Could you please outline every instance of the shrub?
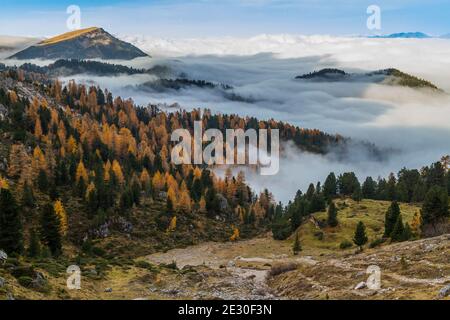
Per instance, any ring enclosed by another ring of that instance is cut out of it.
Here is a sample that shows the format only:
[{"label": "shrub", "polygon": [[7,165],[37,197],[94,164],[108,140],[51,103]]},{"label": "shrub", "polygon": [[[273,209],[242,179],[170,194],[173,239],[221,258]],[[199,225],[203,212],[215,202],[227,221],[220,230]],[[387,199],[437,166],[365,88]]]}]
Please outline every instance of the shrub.
[{"label": "shrub", "polygon": [[343,240],[340,244],[340,249],[344,250],[352,247],[353,246],[352,242],[351,242],[347,240]]},{"label": "shrub", "polygon": [[27,276],[21,276],[17,279],[19,283],[19,284],[24,287],[27,288],[31,287],[33,280],[31,277]]},{"label": "shrub", "polygon": [[324,238],[324,233],[321,231],[316,232],[314,233],[314,237],[320,241],[322,241]]},{"label": "shrub", "polygon": [[272,277],[291,271],[296,270],[298,266],[296,263],[292,262],[287,262],[289,263],[281,263],[273,265],[268,273],[268,277]]},{"label": "shrub", "polygon": [[141,260],[139,262],[138,260],[135,264],[136,267],[144,269],[150,269],[152,266],[149,262]]},{"label": "shrub", "polygon": [[381,238],[376,238],[378,239],[373,240],[369,245],[370,248],[374,248],[379,246],[385,242],[385,239]]},{"label": "shrub", "polygon": [[92,249],[92,253],[97,256],[102,257],[106,254],[106,251],[99,247],[97,247],[93,246]]},{"label": "shrub", "polygon": [[169,269],[178,270],[178,269],[176,261],[172,261],[171,263],[167,264],[163,264],[163,266]]},{"label": "shrub", "polygon": [[32,266],[21,266],[14,268],[12,272],[10,273],[17,279],[19,279],[21,277],[26,277],[33,278],[35,274],[35,272]]}]

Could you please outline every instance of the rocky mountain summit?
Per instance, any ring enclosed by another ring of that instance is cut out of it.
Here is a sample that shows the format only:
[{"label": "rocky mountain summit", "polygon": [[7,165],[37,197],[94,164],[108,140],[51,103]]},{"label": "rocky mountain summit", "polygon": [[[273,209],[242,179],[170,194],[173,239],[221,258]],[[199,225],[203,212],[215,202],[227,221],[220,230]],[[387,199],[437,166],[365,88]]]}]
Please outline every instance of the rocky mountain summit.
[{"label": "rocky mountain summit", "polygon": [[40,42],[39,43],[17,53],[9,58],[22,60],[31,59],[103,59],[131,60],[135,58],[149,56],[136,47],[126,42],[119,40],[101,28],[93,27],[90,28],[68,32]]}]

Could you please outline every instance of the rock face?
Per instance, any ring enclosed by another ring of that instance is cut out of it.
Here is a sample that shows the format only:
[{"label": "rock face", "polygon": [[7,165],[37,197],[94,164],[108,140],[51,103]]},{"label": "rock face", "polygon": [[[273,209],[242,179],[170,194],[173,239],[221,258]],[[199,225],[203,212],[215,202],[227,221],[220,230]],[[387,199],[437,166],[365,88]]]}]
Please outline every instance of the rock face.
[{"label": "rock face", "polygon": [[10,59],[80,59],[111,59],[130,60],[139,57],[144,57],[148,55],[136,47],[126,42],[119,40],[101,28],[92,28],[84,29],[66,33],[43,41],[22,51],[21,51],[10,57]]},{"label": "rock face", "polygon": [[439,295],[440,298],[444,298],[450,295],[450,284],[446,286],[440,290]]},{"label": "rock face", "polygon": [[8,259],[8,255],[2,250],[0,250],[0,262],[4,262]]},{"label": "rock face", "polygon": [[355,288],[355,290],[359,290],[364,289],[367,287],[366,282],[360,282]]}]

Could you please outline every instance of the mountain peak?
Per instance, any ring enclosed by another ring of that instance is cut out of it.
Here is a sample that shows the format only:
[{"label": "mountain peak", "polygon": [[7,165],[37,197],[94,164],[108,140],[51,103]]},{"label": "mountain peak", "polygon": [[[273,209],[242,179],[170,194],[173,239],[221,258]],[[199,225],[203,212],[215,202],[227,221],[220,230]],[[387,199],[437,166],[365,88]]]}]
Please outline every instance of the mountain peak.
[{"label": "mountain peak", "polygon": [[107,32],[102,28],[96,27],[91,27],[65,33],[42,41],[37,44],[17,53],[9,58],[14,59],[24,60],[29,59],[47,59],[51,60],[66,59],[75,59],[80,60],[91,59],[120,60],[131,60],[138,57],[146,57],[148,55],[136,47],[131,44],[118,39]]},{"label": "mountain peak", "polygon": [[37,45],[48,45],[52,44],[73,39],[88,33],[91,33],[95,31],[103,31],[104,33],[104,30],[98,27],[89,27],[91,28],[86,28],[72,31],[56,36],[42,41]]}]

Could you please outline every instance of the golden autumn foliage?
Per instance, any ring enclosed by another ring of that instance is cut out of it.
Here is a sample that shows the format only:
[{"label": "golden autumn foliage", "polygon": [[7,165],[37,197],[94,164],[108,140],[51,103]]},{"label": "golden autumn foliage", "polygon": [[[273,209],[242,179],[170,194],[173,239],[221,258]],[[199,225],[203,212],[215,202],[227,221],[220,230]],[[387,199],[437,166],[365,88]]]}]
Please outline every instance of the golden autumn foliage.
[{"label": "golden autumn foliage", "polygon": [[77,142],[73,136],[70,136],[67,142],[67,152],[68,152],[72,154],[76,154],[78,150]]},{"label": "golden autumn foliage", "polygon": [[88,175],[85,167],[83,162],[80,159],[80,163],[79,161],[76,171],[76,181],[77,183],[81,180],[79,179],[83,179],[86,184],[88,181]]},{"label": "golden autumn foliage", "polygon": [[149,174],[147,170],[147,169],[144,168],[140,175],[139,180],[143,189],[147,191],[150,189],[151,179]]},{"label": "golden autumn foliage", "polygon": [[40,118],[36,119],[35,124],[34,134],[37,139],[39,139],[41,138],[43,133],[40,119],[38,119]]},{"label": "golden autumn foliage", "polygon": [[190,211],[191,209],[191,202],[192,202],[185,182],[183,180],[183,182],[179,191],[177,205],[176,203],[175,207],[177,211],[186,213]]},{"label": "golden autumn foliage", "polygon": [[238,240],[240,236],[240,232],[238,228],[233,228],[233,233],[231,237],[230,236],[230,241],[234,242]]},{"label": "golden autumn foliage", "polygon": [[7,180],[0,175],[0,189],[9,189],[9,185]]},{"label": "golden autumn foliage", "polygon": [[116,160],[114,160],[112,164],[112,170],[116,179],[119,184],[119,185],[123,185],[125,181],[125,180],[122,169],[119,162]]},{"label": "golden autumn foliage", "polygon": [[112,166],[110,161],[109,160],[105,163],[104,168],[104,180],[105,182],[109,182],[110,180],[110,174]]},{"label": "golden autumn foliage", "polygon": [[177,208],[178,203],[177,198],[177,196],[175,190],[171,187],[169,187],[168,190],[167,195],[167,199],[171,201],[174,208]]},{"label": "golden autumn foliage", "polygon": [[54,210],[56,215],[58,216],[60,224],[60,233],[63,237],[67,234],[68,228],[68,219],[66,211],[63,205],[61,200],[57,200],[54,204]]},{"label": "golden autumn foliage", "polygon": [[93,182],[90,182],[86,190],[85,197],[86,199],[90,199],[89,198],[92,192],[94,192],[96,190],[95,186]]},{"label": "golden autumn foliage", "polygon": [[33,175],[36,177],[40,170],[48,171],[47,170],[47,164],[44,153],[42,151],[38,145],[37,147],[35,147],[33,151],[33,155],[31,164],[33,172]]},{"label": "golden autumn foliage", "polygon": [[165,186],[165,180],[163,175],[158,171],[157,171],[154,176],[152,180],[152,184],[153,188],[157,191],[161,191],[164,190]]},{"label": "golden autumn foliage", "polygon": [[421,233],[422,221],[423,223],[421,214],[422,213],[416,212],[411,223],[411,230],[414,235],[420,237]]},{"label": "golden autumn foliage", "polygon": [[204,214],[206,214],[207,213],[205,197],[203,196],[202,196],[199,202],[199,213]]},{"label": "golden autumn foliage", "polygon": [[175,215],[171,220],[167,229],[166,232],[174,232],[176,230],[177,224],[177,218]]}]

